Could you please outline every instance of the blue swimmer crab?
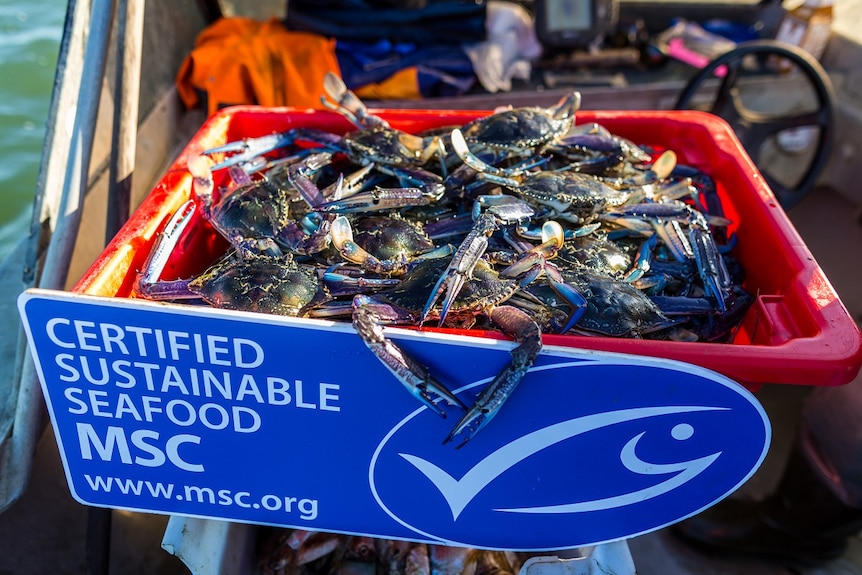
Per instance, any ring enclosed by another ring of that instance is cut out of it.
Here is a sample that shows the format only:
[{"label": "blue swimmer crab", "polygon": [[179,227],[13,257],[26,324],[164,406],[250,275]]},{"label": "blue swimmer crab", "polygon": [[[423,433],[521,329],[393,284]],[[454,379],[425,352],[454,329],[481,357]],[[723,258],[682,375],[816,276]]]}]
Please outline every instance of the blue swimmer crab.
[{"label": "blue swimmer crab", "polygon": [[195,201],[189,200],[178,210],[159,237],[138,279],[137,294],[155,300],[202,299],[214,307],[289,316],[304,316],[308,310],[333,299],[327,287],[313,268],[297,263],[290,253],[274,255],[262,251],[243,254],[238,251],[230,252],[194,279],[159,280],[171,253],[191,220],[195,210]]},{"label": "blue swimmer crab", "polygon": [[406,272],[410,263],[419,258],[438,257],[452,253],[449,246],[437,246],[417,222],[410,221],[395,215],[367,215],[355,219],[351,222],[346,216],[337,216],[331,227],[332,244],[345,259],[369,271],[386,276],[400,275]]},{"label": "blue swimmer crab", "polygon": [[[625,163],[647,163],[652,159],[650,154],[632,142],[612,133],[600,124],[592,123],[573,128],[570,133],[553,141],[541,148],[540,153],[547,154],[562,161],[561,166],[571,170],[598,175],[603,175]],[[554,167],[552,162],[549,167]]]},{"label": "blue swimmer crab", "polygon": [[669,329],[679,322],[668,318],[648,296],[625,282],[602,273],[579,266],[559,270],[564,283],[583,296],[583,305],[572,318],[571,301],[562,296],[549,282],[533,282],[511,298],[510,303],[528,311],[545,333],[562,334],[598,335],[610,337],[639,338]]},{"label": "blue swimmer crab", "polygon": [[661,310],[650,298],[627,282],[616,279],[604,274],[582,269],[569,269],[562,272],[566,282],[577,289],[584,297],[586,303],[585,310],[570,333],[595,333],[608,336],[637,338],[669,328],[676,323],[663,314]]},{"label": "blue swimmer crab", "polygon": [[[679,201],[641,203],[607,211],[602,217],[612,222],[616,223],[632,219],[646,221],[661,241],[661,245],[679,262],[694,261],[708,298],[712,298],[716,304],[716,312],[724,314],[727,310],[732,281],[725,263],[712,235],[705,215],[683,202]],[[656,246],[658,242],[653,242],[652,247]]]},{"label": "blue swimmer crab", "polygon": [[[577,167],[576,163],[564,164],[554,171],[546,168],[538,172],[531,169],[539,166],[542,162],[503,167],[488,164],[472,152],[461,130],[455,128],[450,137],[453,149],[464,164],[469,166],[483,177],[511,187],[523,186],[522,180],[534,173],[565,173],[572,172],[581,176],[575,181],[582,182],[581,186],[588,186],[589,176]],[[619,190],[624,190],[632,194],[636,192],[647,194],[647,187],[666,179],[673,171],[676,165],[676,153],[667,149],[650,164],[643,164],[643,168],[637,169],[634,163],[627,162],[621,175],[609,176],[607,170],[592,178]],[[540,197],[547,196],[547,193],[539,193]],[[652,160],[647,154],[646,161]]]},{"label": "blue swimmer crab", "polygon": [[[299,197],[305,202],[305,209],[326,203],[326,198],[311,181],[311,175],[328,162],[330,154],[320,152],[288,167],[289,187],[276,185],[270,178],[254,179],[238,168],[230,168],[231,183],[220,193],[218,201],[214,201],[214,188],[213,175],[207,159],[202,156],[192,157],[188,167],[193,176],[193,192],[205,220],[243,255],[262,253],[281,255],[285,250],[305,254],[320,252],[329,245],[329,224],[334,216],[325,216],[316,220],[309,218],[294,218],[291,207]],[[332,191],[336,198],[341,197],[341,177]]]},{"label": "blue swimmer crab", "polygon": [[581,97],[580,92],[573,92],[561,98],[557,104],[549,108],[531,107],[523,107],[498,109],[490,115],[479,118],[464,125],[461,131],[466,142],[480,149],[485,147],[505,151],[510,155],[519,156],[531,155],[539,147],[549,143],[565,134],[573,127],[576,113],[580,109]]},{"label": "blue swimmer crab", "polygon": [[553,171],[528,171],[517,169],[499,169],[487,164],[473,154],[468,148],[460,131],[455,129],[451,137],[453,149],[460,158],[479,173],[479,178],[507,187],[530,204],[543,207],[550,211],[549,217],[566,219],[578,224],[587,223],[606,207],[623,205],[629,198],[630,194],[610,187],[592,176],[572,171],[559,172]]}]

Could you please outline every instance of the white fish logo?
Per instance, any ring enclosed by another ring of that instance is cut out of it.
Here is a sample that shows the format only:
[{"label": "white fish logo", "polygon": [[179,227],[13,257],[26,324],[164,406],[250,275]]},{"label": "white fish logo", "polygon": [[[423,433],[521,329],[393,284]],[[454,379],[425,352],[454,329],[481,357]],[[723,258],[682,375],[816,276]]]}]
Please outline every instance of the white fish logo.
[{"label": "white fish logo", "polygon": [[[702,406],[667,406],[630,409],[594,414],[557,423],[529,433],[499,448],[484,458],[457,479],[433,463],[414,455],[403,453],[398,454],[413,465],[435,485],[447,502],[455,521],[472,500],[495,479],[528,457],[560,442],[585,433],[620,423],[664,415],[711,411],[725,411],[729,408]],[[620,453],[621,460],[628,470],[639,474],[654,475],[680,472],[674,476],[652,487],[604,499],[538,507],[497,509],[497,511],[515,513],[574,513],[610,509],[650,499],[668,492],[691,480],[705,470],[720,456],[720,452],[693,460],[669,464],[652,464],[639,459],[634,452],[637,444],[644,432],[630,439]],[[691,436],[693,429],[689,424],[679,424],[671,431],[674,439],[683,440]]]}]

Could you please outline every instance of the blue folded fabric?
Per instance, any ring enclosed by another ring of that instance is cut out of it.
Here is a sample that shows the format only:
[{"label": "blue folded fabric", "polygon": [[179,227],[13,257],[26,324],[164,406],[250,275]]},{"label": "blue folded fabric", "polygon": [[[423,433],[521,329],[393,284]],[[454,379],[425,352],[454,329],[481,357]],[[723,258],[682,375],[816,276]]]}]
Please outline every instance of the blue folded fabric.
[{"label": "blue folded fabric", "polygon": [[399,42],[414,42],[422,45],[457,44],[482,41],[486,38],[485,18],[486,14],[485,0],[429,0],[405,3],[405,7],[368,0],[289,0],[285,23],[288,29],[310,32],[342,40],[376,40],[384,38]]},{"label": "blue folded fabric", "polygon": [[409,68],[416,68],[420,92],[424,97],[460,95],[470,90],[477,80],[471,62],[465,51],[459,47],[446,45],[420,46],[412,43],[394,42],[387,39],[365,42],[338,39],[336,43],[336,55],[343,79],[349,88],[356,89],[369,84],[382,82],[397,72]]}]

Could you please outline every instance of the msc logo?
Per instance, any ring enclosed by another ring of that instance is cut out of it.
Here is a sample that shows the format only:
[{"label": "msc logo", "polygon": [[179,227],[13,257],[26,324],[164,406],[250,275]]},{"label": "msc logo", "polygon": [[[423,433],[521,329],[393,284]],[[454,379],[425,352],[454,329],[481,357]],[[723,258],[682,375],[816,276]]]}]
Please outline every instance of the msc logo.
[{"label": "msc logo", "polygon": [[[423,407],[398,423],[377,448],[368,474],[377,503],[397,522],[430,539],[456,545],[519,550],[549,550],[596,544],[652,531],[696,513],[731,493],[757,469],[767,452],[770,428],[762,408],[745,389],[715,373],[667,361],[575,362],[554,358],[533,369],[498,416],[472,441],[457,451],[428,436],[428,418],[438,418]],[[487,380],[481,380],[459,391],[467,401]]]}]

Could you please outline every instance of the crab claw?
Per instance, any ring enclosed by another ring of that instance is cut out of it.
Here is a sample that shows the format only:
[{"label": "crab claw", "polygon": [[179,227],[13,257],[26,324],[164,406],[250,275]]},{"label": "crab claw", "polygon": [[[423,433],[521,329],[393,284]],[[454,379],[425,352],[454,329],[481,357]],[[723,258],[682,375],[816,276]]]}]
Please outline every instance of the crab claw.
[{"label": "crab claw", "polygon": [[[312,179],[312,175],[330,163],[333,155],[328,152],[321,152],[310,156],[302,162],[292,165],[288,170],[288,179],[310,208],[315,208],[327,202],[324,195],[314,183]],[[340,197],[343,184],[343,175],[339,175],[335,195]]]},{"label": "crab claw", "polygon": [[465,165],[479,173],[502,177],[521,174],[523,170],[518,169],[498,168],[487,163],[471,152],[461,130],[456,128],[451,131],[450,138],[452,148]]},{"label": "crab claw", "polygon": [[481,213],[482,201],[478,200],[474,206],[475,223],[462,242],[449,265],[435,285],[420,316],[419,326],[423,324],[444,291],[446,295],[441,306],[439,324],[443,324],[448,312],[466,281],[471,278],[474,268],[487,249],[490,236],[503,225],[517,224],[534,213],[531,207],[520,200],[507,196],[486,196],[488,211]]},{"label": "crab claw", "polygon": [[445,444],[453,440],[456,436],[463,435],[465,440],[457,447],[462,447],[490,422],[513,392],[534,362],[542,347],[540,327],[525,312],[514,307],[505,305],[494,308],[491,313],[491,318],[501,326],[505,332],[513,336],[520,344],[511,351],[512,360],[483,390],[473,405],[453,428],[443,443]]},{"label": "crab claw", "polygon": [[196,209],[195,201],[191,199],[185,202],[173,215],[157,238],[137,279],[136,292],[145,297],[153,299],[178,298],[189,298],[196,297],[186,287],[188,282],[184,280],[168,281],[159,281],[173,251],[179,242],[181,236],[192,220]]},{"label": "crab claw", "polygon": [[564,230],[557,221],[549,220],[543,224],[541,235],[542,243],[521,254],[516,261],[500,272],[503,277],[515,277],[522,276],[521,285],[523,287],[534,281],[547,266],[546,260],[555,256],[564,243]]},{"label": "crab claw", "polygon": [[726,268],[710,234],[704,223],[696,223],[690,227],[690,238],[697,267],[708,294],[715,298],[719,313],[723,315],[727,312],[730,282]]},{"label": "crab claw", "polygon": [[355,242],[351,226],[347,218],[339,215],[332,222],[330,231],[332,243],[342,256],[349,261],[360,265],[379,274],[402,274],[407,268],[409,261],[404,253],[385,260],[380,260],[360,246]]},{"label": "crab claw", "polygon": [[329,72],[324,76],[324,89],[328,97],[332,99],[334,103],[321,96],[322,105],[345,116],[355,125],[360,128],[370,127],[376,125],[388,126],[387,122],[376,116],[369,114],[368,109],[355,93],[348,89],[343,80],[336,74]]},{"label": "crab claw", "polygon": [[574,91],[560,98],[557,104],[549,108],[548,110],[555,119],[563,119],[572,117],[580,110],[582,97],[580,92]]},{"label": "crab claw", "polygon": [[214,184],[211,163],[209,159],[204,155],[191,155],[187,162],[187,168],[192,177],[192,189],[195,197],[201,200],[202,204],[206,205],[211,202],[214,188]]},{"label": "crab claw", "polygon": [[467,279],[471,277],[476,264],[485,252],[488,245],[488,237],[498,228],[497,219],[493,215],[486,213],[480,215],[473,227],[455,253],[449,265],[436,283],[424,307],[420,317],[419,326],[424,323],[434,306],[445,291],[446,295],[442,302],[439,323],[443,324],[448,313],[457,296]]},{"label": "crab claw", "polygon": [[653,164],[649,170],[656,175],[659,180],[663,180],[669,177],[675,168],[677,163],[677,154],[672,150],[665,150]]},{"label": "crab claw", "polygon": [[332,213],[359,213],[428,205],[432,203],[441,194],[431,195],[421,188],[376,188],[371,190],[355,193],[344,199],[327,202],[317,207],[316,211]]},{"label": "crab claw", "polygon": [[358,294],[354,299],[353,325],[364,342],[368,347],[413,396],[430,409],[442,417],[446,418],[446,413],[439,403],[440,399],[463,410],[467,407],[451,392],[398,346],[386,338],[381,323],[381,314],[386,313],[386,306],[375,304],[374,299]]}]

